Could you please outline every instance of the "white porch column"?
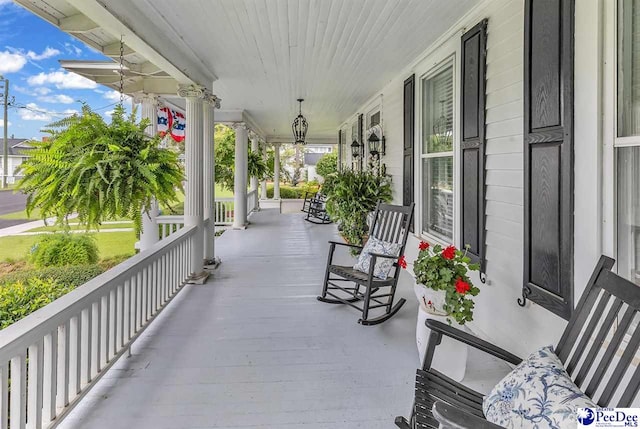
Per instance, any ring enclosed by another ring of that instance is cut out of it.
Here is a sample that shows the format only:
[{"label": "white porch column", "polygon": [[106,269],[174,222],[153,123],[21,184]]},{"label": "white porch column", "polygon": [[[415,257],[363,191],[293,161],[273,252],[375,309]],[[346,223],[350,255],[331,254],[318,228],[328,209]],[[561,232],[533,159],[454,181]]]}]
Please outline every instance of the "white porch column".
[{"label": "white porch column", "polygon": [[[260,198],[265,200],[268,198],[267,195],[267,181],[264,177],[261,183],[261,196]],[[263,158],[266,163],[267,157],[267,146],[266,142],[264,142],[262,150],[263,154]]]},{"label": "white porch column", "polygon": [[273,199],[280,200],[280,144],[275,142],[274,147],[274,190]]},{"label": "white porch column", "polygon": [[185,227],[196,226],[197,230],[194,237],[189,268],[190,278],[189,283],[202,283],[206,278],[203,267],[204,252],[203,209],[203,106],[204,87],[195,85],[179,85],[178,94],[186,100],[185,160],[186,186],[184,210],[184,217]]},{"label": "white porch column", "polygon": [[203,121],[204,126],[203,133],[203,198],[204,219],[208,219],[209,223],[204,229],[204,264],[208,266],[217,265],[215,257],[215,173],[215,162],[214,139],[215,128],[214,117],[214,108],[220,108],[220,100],[214,95],[207,91],[204,98]]},{"label": "white porch column", "polygon": [[[250,189],[252,192],[255,191],[254,196],[254,206],[257,210],[259,204],[258,185],[258,177],[252,176],[250,180]],[[251,148],[252,152],[257,153],[259,152],[258,136],[252,133],[251,140]]]},{"label": "white porch column", "polygon": [[[159,240],[159,234],[157,221],[157,217],[159,208],[157,200],[154,198],[151,203],[149,210],[143,209],[142,218],[142,229],[139,242],[139,250],[142,251],[148,249]],[[141,93],[134,96],[134,103],[141,103],[141,117],[150,121],[150,125],[145,130],[149,136],[155,136],[157,133],[157,117],[158,97],[154,94]]]},{"label": "white porch column", "polygon": [[247,188],[248,146],[248,129],[244,123],[235,123],[234,128],[236,133],[235,150],[235,166],[234,189],[234,216],[233,229],[242,229],[246,228],[247,220]]}]

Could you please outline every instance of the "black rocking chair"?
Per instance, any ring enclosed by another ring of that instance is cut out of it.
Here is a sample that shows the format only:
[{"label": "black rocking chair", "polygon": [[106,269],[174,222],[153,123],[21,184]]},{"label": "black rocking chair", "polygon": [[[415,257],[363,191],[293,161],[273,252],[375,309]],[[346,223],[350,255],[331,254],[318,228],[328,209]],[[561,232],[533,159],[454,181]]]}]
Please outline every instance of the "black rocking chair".
[{"label": "black rocking chair", "polygon": [[[640,287],[610,271],[615,261],[602,255],[577,306],[555,350],[575,384],[600,407],[630,407],[640,388],[640,368],[631,368],[640,343],[640,331],[634,320],[640,311]],[[438,321],[428,319],[425,324],[432,329],[422,369],[417,370],[414,405],[411,418],[396,417],[395,423],[399,428],[484,429],[497,429],[502,427],[485,420],[482,409],[483,395],[452,380],[431,367],[435,350],[444,335],[478,349],[514,365],[521,362],[520,358],[494,345]],[[624,377],[629,369],[631,375]]]},{"label": "black rocking chair", "polygon": [[306,221],[317,224],[328,224],[332,223],[332,222],[326,210],[326,199],[324,195],[318,192],[316,195],[308,200],[308,204],[306,212],[307,214]]},{"label": "black rocking chair", "polygon": [[309,192],[305,191],[304,196],[303,207],[301,211],[305,213],[308,213],[310,208],[311,200],[315,198],[318,193],[319,192]]},{"label": "black rocking chair", "polygon": [[[403,255],[409,232],[413,214],[414,202],[409,206],[400,206],[378,203],[370,230],[368,235],[383,241],[401,245],[398,256],[390,256],[372,253],[369,272],[365,273],[354,269],[350,266],[333,265],[333,258],[334,252],[337,245],[363,250],[360,246],[329,240],[330,246],[326,271],[322,293],[317,299],[322,302],[334,304],[346,304],[357,309],[362,312],[362,318],[357,321],[363,325],[374,325],[386,321],[399,311],[406,301],[403,297],[393,306],[394,297],[399,276],[401,270],[397,263],[398,258]],[[395,260],[393,276],[384,280],[374,277],[373,273],[377,258],[389,258]],[[384,308],[384,313],[376,317],[370,318],[369,311],[377,308]],[[342,286],[335,282],[348,283],[353,283],[353,286]],[[356,304],[359,300],[363,302],[361,307]]]}]

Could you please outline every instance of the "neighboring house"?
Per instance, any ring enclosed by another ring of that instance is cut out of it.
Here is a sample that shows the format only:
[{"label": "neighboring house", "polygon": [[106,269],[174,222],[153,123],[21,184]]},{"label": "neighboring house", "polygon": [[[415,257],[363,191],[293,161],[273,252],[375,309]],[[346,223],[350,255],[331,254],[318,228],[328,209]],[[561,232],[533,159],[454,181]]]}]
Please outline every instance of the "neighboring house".
[{"label": "neighboring house", "polygon": [[[8,175],[7,181],[10,185],[14,183],[21,177],[16,174],[17,168],[27,159],[29,158],[29,151],[34,148],[28,143],[32,140],[23,138],[10,138],[8,141],[8,169],[7,167]],[[0,177],[4,176],[3,168],[4,164],[0,156]],[[0,145],[2,144],[2,140],[0,138]]]},{"label": "neighboring house", "polygon": [[308,146],[304,154],[304,168],[306,168],[307,172],[308,181],[318,180],[319,176],[316,172],[316,165],[319,159],[326,154],[333,151],[333,146]]}]

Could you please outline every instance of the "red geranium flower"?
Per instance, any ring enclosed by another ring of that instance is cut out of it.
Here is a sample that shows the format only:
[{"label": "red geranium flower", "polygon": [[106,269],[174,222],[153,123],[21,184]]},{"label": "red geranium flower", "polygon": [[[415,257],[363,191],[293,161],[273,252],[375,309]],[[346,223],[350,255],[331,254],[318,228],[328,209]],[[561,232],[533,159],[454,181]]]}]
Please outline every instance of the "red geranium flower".
[{"label": "red geranium flower", "polygon": [[458,277],[455,282],[455,286],[456,290],[459,294],[463,295],[470,290],[470,285],[459,277]]},{"label": "red geranium flower", "polygon": [[421,241],[419,245],[419,250],[423,251],[426,250],[430,247],[429,243],[425,241]]},{"label": "red geranium flower", "polygon": [[442,257],[445,259],[451,260],[455,258],[455,253],[456,249],[455,246],[449,246],[442,251]]},{"label": "red geranium flower", "polygon": [[406,270],[407,264],[406,260],[403,254],[398,260],[397,264],[402,268]]}]

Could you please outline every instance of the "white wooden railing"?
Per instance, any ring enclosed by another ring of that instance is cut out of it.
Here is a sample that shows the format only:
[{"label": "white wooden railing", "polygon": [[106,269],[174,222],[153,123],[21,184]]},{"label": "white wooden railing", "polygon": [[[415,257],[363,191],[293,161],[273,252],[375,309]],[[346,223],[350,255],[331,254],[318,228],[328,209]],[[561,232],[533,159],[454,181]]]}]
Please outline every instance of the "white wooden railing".
[{"label": "white wooden railing", "polygon": [[190,227],[182,229],[145,251],[140,253],[0,332],[0,428],[22,429],[26,427],[36,429],[54,426],[68,413],[117,359],[128,350],[133,342],[182,287],[188,274],[187,268],[196,229]]},{"label": "white wooden railing", "polygon": [[258,201],[258,194],[257,190],[253,190],[247,193],[247,214],[249,214],[257,210],[258,206],[257,207]]},{"label": "white wooden railing", "polygon": [[234,198],[216,198],[215,203],[215,221],[216,225],[232,225],[234,218]]},{"label": "white wooden railing", "polygon": [[158,237],[161,241],[179,230],[184,227],[184,217],[181,215],[161,215],[156,218],[157,220],[159,231],[159,235]]}]

